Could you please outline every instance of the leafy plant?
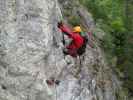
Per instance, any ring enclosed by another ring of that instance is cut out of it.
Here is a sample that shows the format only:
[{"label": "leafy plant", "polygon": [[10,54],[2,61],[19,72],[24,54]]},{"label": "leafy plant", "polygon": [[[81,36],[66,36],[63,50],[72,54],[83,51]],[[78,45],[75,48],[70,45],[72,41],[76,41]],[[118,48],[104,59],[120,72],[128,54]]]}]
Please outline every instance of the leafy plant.
[{"label": "leafy plant", "polygon": [[[98,24],[100,19],[100,28],[104,30],[106,33],[104,37],[102,42],[101,42],[104,49],[107,54],[105,55],[111,55],[108,57],[112,58],[116,57],[117,59],[116,67],[121,73],[125,73],[125,77],[128,76],[126,80],[124,79],[123,81],[125,82],[124,86],[129,90],[131,96],[131,94],[133,95],[133,92],[132,93],[130,92],[133,91],[133,88],[132,83],[133,85],[133,67],[132,69],[133,63],[133,4],[132,0],[79,0],[81,4],[83,4],[88,10],[88,11],[92,13],[94,18]],[[109,59],[111,63],[111,61],[113,59]],[[112,57],[113,56],[115,57]]]},{"label": "leafy plant", "polygon": [[80,25],[81,21],[80,23],[80,18],[77,16],[70,16],[68,19],[69,23],[73,26]]}]

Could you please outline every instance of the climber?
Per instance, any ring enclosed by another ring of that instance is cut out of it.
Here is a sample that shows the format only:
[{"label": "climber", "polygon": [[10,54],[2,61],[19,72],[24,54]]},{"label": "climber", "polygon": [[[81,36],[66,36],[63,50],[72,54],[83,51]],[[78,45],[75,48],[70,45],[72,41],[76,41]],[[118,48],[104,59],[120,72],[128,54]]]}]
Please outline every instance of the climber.
[{"label": "climber", "polygon": [[81,28],[79,27],[81,26],[77,26],[73,28],[73,32],[77,32],[78,33],[82,36],[84,40],[84,45],[83,43],[82,49],[81,47],[78,54],[82,55],[85,51],[87,44],[89,41],[89,46],[92,48],[94,48],[94,45],[92,41],[94,41],[92,36],[92,32],[91,31],[87,32],[83,32]]},{"label": "climber", "polygon": [[53,84],[59,85],[60,84],[60,80],[55,80],[54,76],[53,78],[52,76],[51,78],[46,80],[46,83],[49,85],[55,85]]},{"label": "climber", "polygon": [[73,32],[79,33],[82,37],[84,41],[82,47],[78,49],[78,54],[81,55],[85,52],[87,41],[88,43],[88,39],[86,33],[82,31],[83,30],[79,27],[81,26],[76,26],[73,28]]},{"label": "climber", "polygon": [[82,36],[79,34],[78,33],[82,30],[78,29],[80,30],[77,29],[77,31],[71,31],[71,29],[69,28],[61,22],[58,23],[58,27],[62,32],[62,33],[66,35],[73,40],[72,41],[67,47],[66,45],[66,47],[63,51],[63,53],[67,55],[71,55],[73,57],[77,57],[78,53],[79,50],[80,52],[80,49],[83,45],[84,44],[84,40]]}]

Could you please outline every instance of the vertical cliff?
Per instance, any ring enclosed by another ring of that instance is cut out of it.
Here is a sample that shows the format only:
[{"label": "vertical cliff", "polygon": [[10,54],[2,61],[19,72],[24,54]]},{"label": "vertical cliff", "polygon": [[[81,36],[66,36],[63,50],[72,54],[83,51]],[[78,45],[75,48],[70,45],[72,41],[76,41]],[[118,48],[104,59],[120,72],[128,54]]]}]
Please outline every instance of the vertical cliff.
[{"label": "vertical cliff", "polygon": [[[117,100],[116,93],[119,92],[118,89],[120,84],[115,75],[113,75],[111,70],[109,66],[105,63],[104,55],[101,50],[96,43],[94,48],[91,48],[88,44],[86,52],[83,59],[81,61],[81,65],[79,59],[76,59],[69,56],[64,56],[62,52],[63,45],[62,42],[62,35],[57,27],[57,23],[61,18],[62,14],[60,9],[61,5],[58,4],[58,1],[54,0],[0,0],[0,100]],[[61,81],[59,85],[49,86],[46,83],[46,79],[50,79],[48,78],[53,77]]]}]

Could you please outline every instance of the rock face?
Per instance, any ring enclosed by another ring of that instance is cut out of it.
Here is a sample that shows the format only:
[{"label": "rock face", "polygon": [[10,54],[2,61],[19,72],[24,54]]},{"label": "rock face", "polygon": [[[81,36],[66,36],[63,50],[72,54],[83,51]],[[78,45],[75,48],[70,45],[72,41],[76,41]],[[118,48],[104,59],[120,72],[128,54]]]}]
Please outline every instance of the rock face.
[{"label": "rock face", "polygon": [[[80,59],[76,59],[69,56],[64,56],[62,52],[62,46],[63,48],[62,39],[62,35],[57,27],[57,23],[61,18],[61,13],[59,5],[56,0],[0,0],[0,100],[116,100],[115,95],[115,90],[119,84],[116,77],[112,73],[110,69],[106,64],[102,53],[99,47],[90,48],[88,44],[84,59],[81,56],[81,64]],[[48,86],[46,83],[46,79],[50,79],[48,78],[53,77],[61,81],[59,85]]]}]

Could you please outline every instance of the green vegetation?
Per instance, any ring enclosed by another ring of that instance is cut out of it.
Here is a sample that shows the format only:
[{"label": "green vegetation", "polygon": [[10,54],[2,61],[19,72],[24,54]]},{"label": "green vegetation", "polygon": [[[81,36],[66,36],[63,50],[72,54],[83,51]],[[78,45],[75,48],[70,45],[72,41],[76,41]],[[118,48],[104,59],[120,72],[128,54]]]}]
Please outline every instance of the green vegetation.
[{"label": "green vegetation", "polygon": [[71,25],[73,26],[80,25],[81,21],[80,23],[80,18],[77,16],[73,16],[69,17],[69,20],[68,20]]},{"label": "green vegetation", "polygon": [[124,95],[128,95],[128,93],[127,89],[123,89],[125,88],[117,90],[115,94],[116,98],[116,100],[127,100],[127,97]]},{"label": "green vegetation", "polygon": [[112,62],[114,58],[117,58],[115,64],[116,72],[117,70],[124,75],[121,76],[120,74],[119,76],[124,82],[124,87],[128,89],[130,97],[131,96],[133,96],[133,1],[131,0],[79,0],[88,10],[88,11],[92,13],[95,20],[99,25],[101,29],[103,29],[106,33],[102,42],[103,47],[107,54],[107,58],[109,59],[109,62]]},{"label": "green vegetation", "polygon": [[65,9],[63,13],[64,15],[67,19],[69,24],[73,26],[80,25],[81,22],[79,16],[72,15],[72,8],[67,9],[69,8]]}]

